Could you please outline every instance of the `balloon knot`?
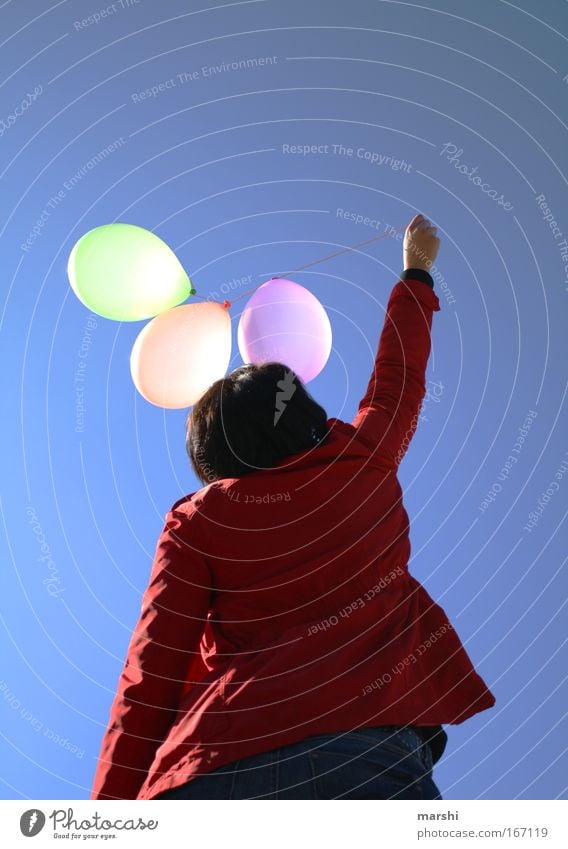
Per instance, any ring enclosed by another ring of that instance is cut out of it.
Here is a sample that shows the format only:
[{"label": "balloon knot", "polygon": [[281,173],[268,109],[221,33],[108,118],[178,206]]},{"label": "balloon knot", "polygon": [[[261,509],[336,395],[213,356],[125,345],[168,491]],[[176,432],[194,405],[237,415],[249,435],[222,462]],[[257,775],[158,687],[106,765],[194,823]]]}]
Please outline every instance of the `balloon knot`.
[{"label": "balloon knot", "polygon": [[226,299],[223,302],[223,306],[226,310],[227,309],[231,306],[231,302]]},{"label": "balloon knot", "polygon": [[189,292],[190,295],[195,295],[197,292],[197,290],[192,287]]}]

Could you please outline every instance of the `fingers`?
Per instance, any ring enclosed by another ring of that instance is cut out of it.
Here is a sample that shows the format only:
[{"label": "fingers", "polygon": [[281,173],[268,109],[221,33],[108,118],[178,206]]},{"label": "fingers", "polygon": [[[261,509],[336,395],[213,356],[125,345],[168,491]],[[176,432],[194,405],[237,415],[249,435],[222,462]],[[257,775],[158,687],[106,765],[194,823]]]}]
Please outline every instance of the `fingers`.
[{"label": "fingers", "polygon": [[422,214],[417,214],[410,222],[407,229],[410,231],[414,230],[417,227],[422,224],[422,222],[426,220]]},{"label": "fingers", "polygon": [[437,236],[437,229],[435,225],[433,225],[431,221],[422,214],[417,214],[410,222],[407,228],[407,232],[410,234],[417,231],[433,236]]},{"label": "fingers", "polygon": [[418,222],[417,228],[424,232],[428,232],[432,233],[437,229],[428,218],[423,217],[422,221]]}]

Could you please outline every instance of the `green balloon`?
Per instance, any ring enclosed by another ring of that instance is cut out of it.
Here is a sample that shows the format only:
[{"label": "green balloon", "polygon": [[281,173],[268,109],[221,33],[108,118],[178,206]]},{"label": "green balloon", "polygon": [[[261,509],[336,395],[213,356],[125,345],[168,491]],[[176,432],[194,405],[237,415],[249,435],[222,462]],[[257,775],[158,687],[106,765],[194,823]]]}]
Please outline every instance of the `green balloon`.
[{"label": "green balloon", "polygon": [[104,317],[120,321],[136,321],[150,318],[186,300],[192,288],[189,278],[175,254],[164,241],[150,231],[136,225],[121,223],[113,223],[94,228],[81,237],[74,246],[68,259],[68,275],[71,286],[78,298],[93,312]]}]

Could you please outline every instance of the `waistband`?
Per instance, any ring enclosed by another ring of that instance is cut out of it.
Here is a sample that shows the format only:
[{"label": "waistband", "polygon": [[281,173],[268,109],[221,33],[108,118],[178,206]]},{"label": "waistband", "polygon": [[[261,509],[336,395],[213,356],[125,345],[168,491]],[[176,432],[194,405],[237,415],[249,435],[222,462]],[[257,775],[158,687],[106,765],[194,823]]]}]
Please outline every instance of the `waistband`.
[{"label": "waistband", "polygon": [[407,734],[403,735],[407,740],[414,739],[414,748],[418,748],[421,744],[427,746],[430,751],[432,758],[432,764],[435,764],[441,757],[446,747],[448,739],[447,734],[441,725],[431,726],[405,725],[387,725],[383,726],[372,726],[372,728],[376,728],[394,733],[405,731]]}]

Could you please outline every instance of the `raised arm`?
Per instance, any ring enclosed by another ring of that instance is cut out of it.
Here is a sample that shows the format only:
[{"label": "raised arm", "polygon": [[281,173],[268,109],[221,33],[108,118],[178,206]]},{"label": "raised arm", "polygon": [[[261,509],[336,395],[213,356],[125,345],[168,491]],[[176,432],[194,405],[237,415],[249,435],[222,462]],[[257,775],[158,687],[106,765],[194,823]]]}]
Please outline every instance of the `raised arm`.
[{"label": "raised arm", "polygon": [[109,723],[103,738],[90,799],[136,799],[157,750],[175,719],[181,696],[187,685],[188,664],[192,657],[196,658],[210,603],[211,585],[210,573],[202,557],[191,547],[191,519],[184,511],[173,509],[167,514],[165,526],[158,542],[150,579],[142,600],[141,613],[130,642],[127,655],[111,710]]},{"label": "raised arm", "polygon": [[394,468],[398,467],[416,430],[420,409],[425,393],[425,374],[431,347],[430,336],[433,312],[440,310],[439,301],[433,290],[433,281],[428,271],[437,255],[439,244],[435,229],[425,217],[419,214],[408,224],[404,241],[404,273],[391,291],[372,376],[352,424],[381,460]]}]

